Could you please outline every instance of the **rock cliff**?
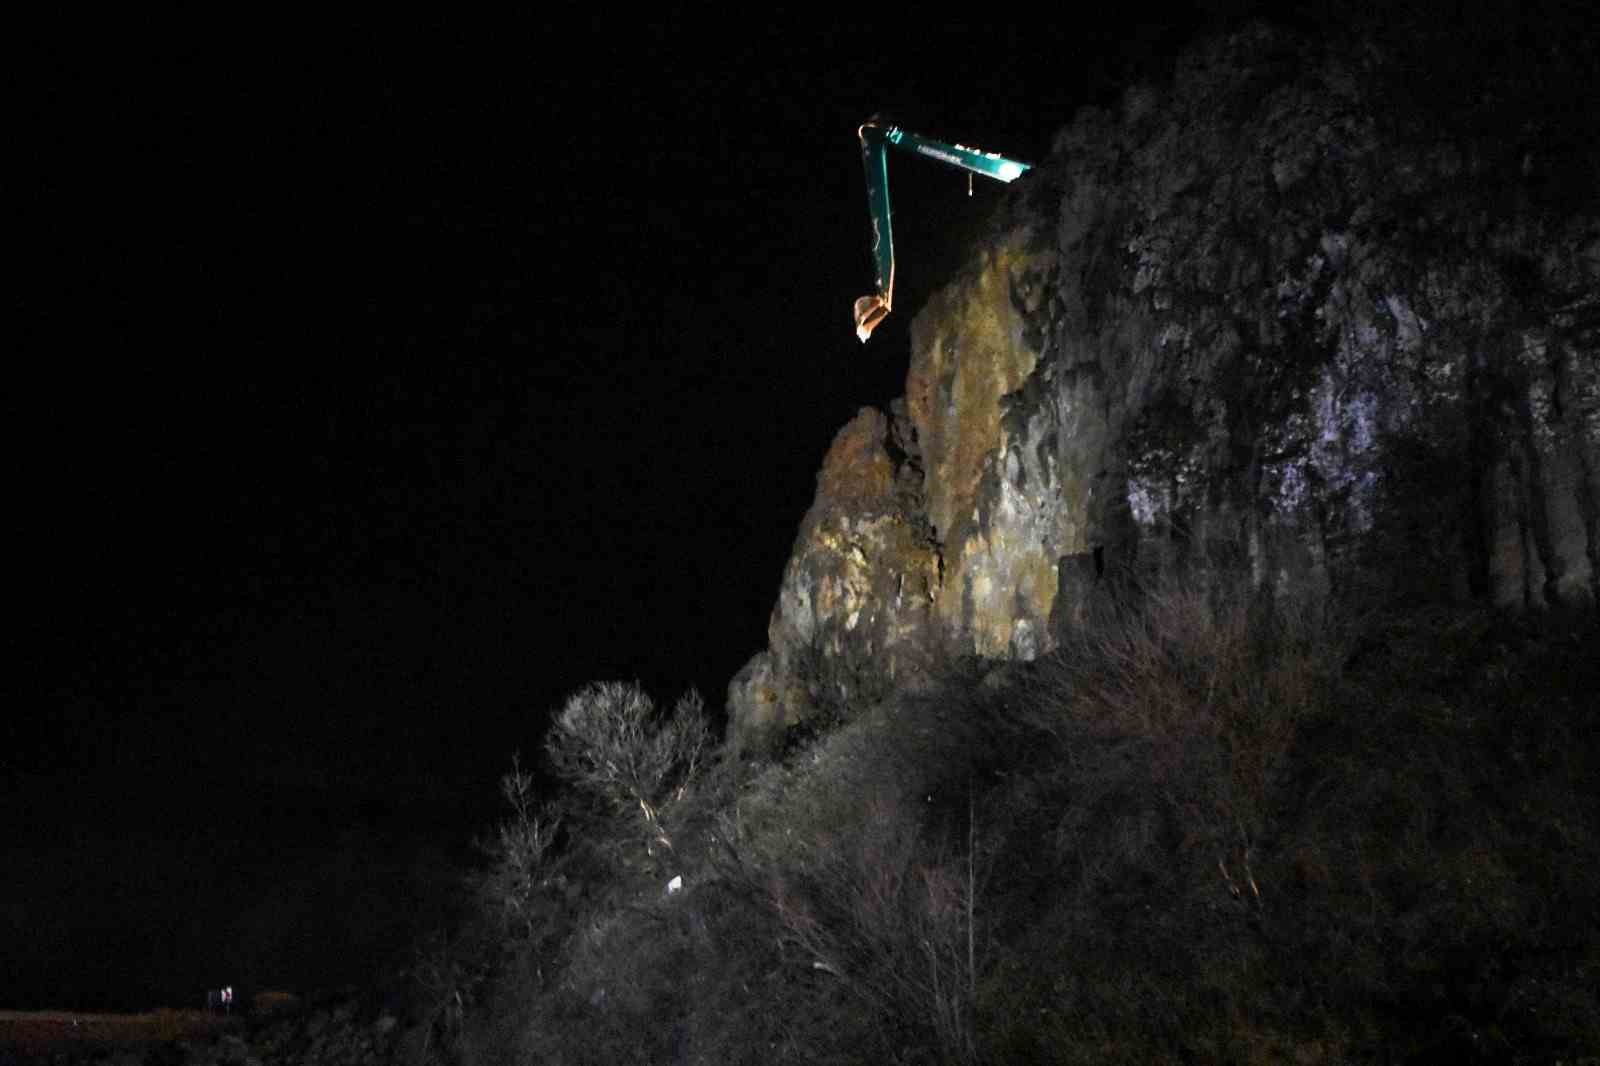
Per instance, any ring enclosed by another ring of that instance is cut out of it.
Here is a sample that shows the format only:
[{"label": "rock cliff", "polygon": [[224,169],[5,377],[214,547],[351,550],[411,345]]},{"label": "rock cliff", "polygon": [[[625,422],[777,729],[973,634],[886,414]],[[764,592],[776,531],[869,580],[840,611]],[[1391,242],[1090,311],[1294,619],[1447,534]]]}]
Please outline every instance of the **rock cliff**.
[{"label": "rock cliff", "polygon": [[730,684],[730,731],[741,743],[767,745],[786,728],[908,685],[950,655],[1029,659],[1049,650],[1105,583],[1179,571],[1196,580],[1236,572],[1278,597],[1376,588],[1392,598],[1480,598],[1511,610],[1593,606],[1600,591],[1600,131],[1570,82],[1491,65],[1469,77],[1419,70],[1415,54],[1369,42],[1324,44],[1258,26],[1202,45],[1179,61],[1169,85],[1128,90],[1117,109],[1084,109],[1057,137],[1051,158],[1017,185],[983,245],[915,318],[904,397],[887,414],[866,408],[836,436],[783,577],[768,644]]}]

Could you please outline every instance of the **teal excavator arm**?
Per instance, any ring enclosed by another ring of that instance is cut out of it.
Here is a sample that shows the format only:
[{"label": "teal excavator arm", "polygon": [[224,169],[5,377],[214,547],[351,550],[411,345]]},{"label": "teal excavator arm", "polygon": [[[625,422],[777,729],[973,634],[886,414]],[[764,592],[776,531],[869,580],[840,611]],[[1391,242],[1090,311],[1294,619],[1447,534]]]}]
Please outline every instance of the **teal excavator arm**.
[{"label": "teal excavator arm", "polygon": [[876,291],[855,301],[853,312],[858,338],[865,344],[873,330],[891,311],[895,268],[887,174],[887,148],[893,147],[931,158],[973,173],[1009,183],[1030,169],[1029,165],[976,149],[936,141],[891,125],[880,125],[870,121],[859,128],[873,238],[873,254],[876,273]]}]

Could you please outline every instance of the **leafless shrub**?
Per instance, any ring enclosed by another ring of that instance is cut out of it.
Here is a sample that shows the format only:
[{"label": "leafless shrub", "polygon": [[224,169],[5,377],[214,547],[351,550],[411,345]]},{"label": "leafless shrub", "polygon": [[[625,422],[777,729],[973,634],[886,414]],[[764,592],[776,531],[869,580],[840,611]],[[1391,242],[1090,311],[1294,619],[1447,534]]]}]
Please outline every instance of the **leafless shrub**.
[{"label": "leafless shrub", "polygon": [[903,1026],[932,1038],[933,1050],[946,1062],[974,1062],[978,1055],[975,1016],[977,953],[977,855],[928,854],[918,829],[918,818],[895,801],[880,797],[869,806],[858,829],[846,838],[817,841],[809,863],[773,874],[769,894],[787,945],[809,972],[840,983],[878,1018],[887,1043],[904,1038]]},{"label": "leafless shrub", "polygon": [[485,908],[499,916],[503,935],[531,937],[535,930],[538,897],[546,876],[546,858],[560,825],[559,817],[537,813],[535,806],[532,776],[521,769],[519,757],[514,756],[512,770],[502,777],[500,784],[502,795],[511,809],[511,815],[499,824],[493,838],[478,845],[490,860],[490,864],[477,883],[478,894]]},{"label": "leafless shrub", "polygon": [[488,966],[468,937],[437,933],[417,947],[414,961],[407,973],[419,989],[424,1007],[423,1027],[424,1039],[418,1055],[423,1063],[443,1061],[444,1049],[450,1047],[461,1034],[469,1013],[478,1003],[489,974]]},{"label": "leafless shrub", "polygon": [[658,715],[654,703],[637,683],[601,682],[590,684],[570,697],[554,723],[546,745],[553,766],[561,776],[620,812],[637,809],[650,855],[674,845],[665,819],[668,808],[685,799],[706,757],[709,733],[702,700],[694,690],[681,697],[669,715]]},{"label": "leafless shrub", "polygon": [[[1344,653],[1344,642],[1323,603],[1266,600],[1242,580],[1212,588],[1169,581],[1103,615],[1095,624],[1072,633],[1059,652],[1043,664],[1022,700],[1024,717],[1076,748],[1088,737],[1138,752],[1145,794],[1157,796],[1175,818],[1185,851],[1202,850],[1218,880],[1233,897],[1259,908],[1264,890],[1256,875],[1256,847],[1265,822],[1267,798],[1304,721],[1322,707]],[[1093,810],[1097,774],[1106,790],[1127,786],[1119,761],[1100,759],[1079,782],[1080,811]]]}]

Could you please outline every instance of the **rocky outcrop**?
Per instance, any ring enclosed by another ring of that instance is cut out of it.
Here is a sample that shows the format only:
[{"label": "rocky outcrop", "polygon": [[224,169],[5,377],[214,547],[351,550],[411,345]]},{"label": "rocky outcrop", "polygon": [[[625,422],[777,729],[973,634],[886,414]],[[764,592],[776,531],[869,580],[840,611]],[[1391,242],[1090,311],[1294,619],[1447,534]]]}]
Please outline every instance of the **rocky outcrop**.
[{"label": "rocky outcrop", "polygon": [[768,644],[730,686],[731,731],[740,742],[763,744],[791,725],[908,684],[949,655],[1029,659],[1049,649],[1106,581],[1180,571],[1196,579],[1237,572],[1273,595],[1322,595],[1367,587],[1401,598],[1480,598],[1509,609],[1594,605],[1600,587],[1600,173],[1593,118],[1583,109],[1559,108],[1493,68],[1446,100],[1427,97],[1413,57],[1371,46],[1326,46],[1258,27],[1208,44],[1180,63],[1170,87],[1130,90],[1117,110],[1084,110],[1058,137],[1052,158],[1021,182],[989,240],[915,318],[904,400],[888,415],[864,410],[834,441],[784,575]]},{"label": "rocky outcrop", "polygon": [[794,554],[789,563],[770,626],[771,650],[752,659],[730,685],[745,736],[769,737],[795,721],[841,711],[852,702],[916,680],[932,663],[937,598],[942,585],[940,558],[920,502],[922,475],[888,417],[866,408],[836,436],[819,475],[816,500],[803,521]]}]

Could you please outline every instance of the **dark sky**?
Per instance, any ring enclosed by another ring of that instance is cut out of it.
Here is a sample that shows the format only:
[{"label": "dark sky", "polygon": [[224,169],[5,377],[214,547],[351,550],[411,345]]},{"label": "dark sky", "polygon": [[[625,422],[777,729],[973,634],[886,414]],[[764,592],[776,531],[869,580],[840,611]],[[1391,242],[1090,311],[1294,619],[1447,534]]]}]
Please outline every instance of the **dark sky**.
[{"label": "dark sky", "polygon": [[727,679],[760,648],[787,553],[830,438],[862,404],[884,405],[902,390],[910,315],[1000,194],[928,163],[890,160],[901,265],[896,314],[865,349],[853,338],[848,308],[872,281],[856,125],[882,109],[919,131],[1037,161],[1074,110],[1169,56],[1207,14],[1143,12],[1100,25],[806,24],[788,19],[586,25],[132,24],[40,38],[23,84],[25,164],[7,184],[30,278],[11,297],[20,340],[8,371],[13,687],[0,737],[0,983],[0,1007],[150,1007],[227,980],[306,987],[362,977],[374,946],[399,944],[428,917],[437,872],[495,812],[495,781],[515,751],[536,752],[545,714],[585,680],[638,677],[664,702],[693,684],[720,710]]}]

